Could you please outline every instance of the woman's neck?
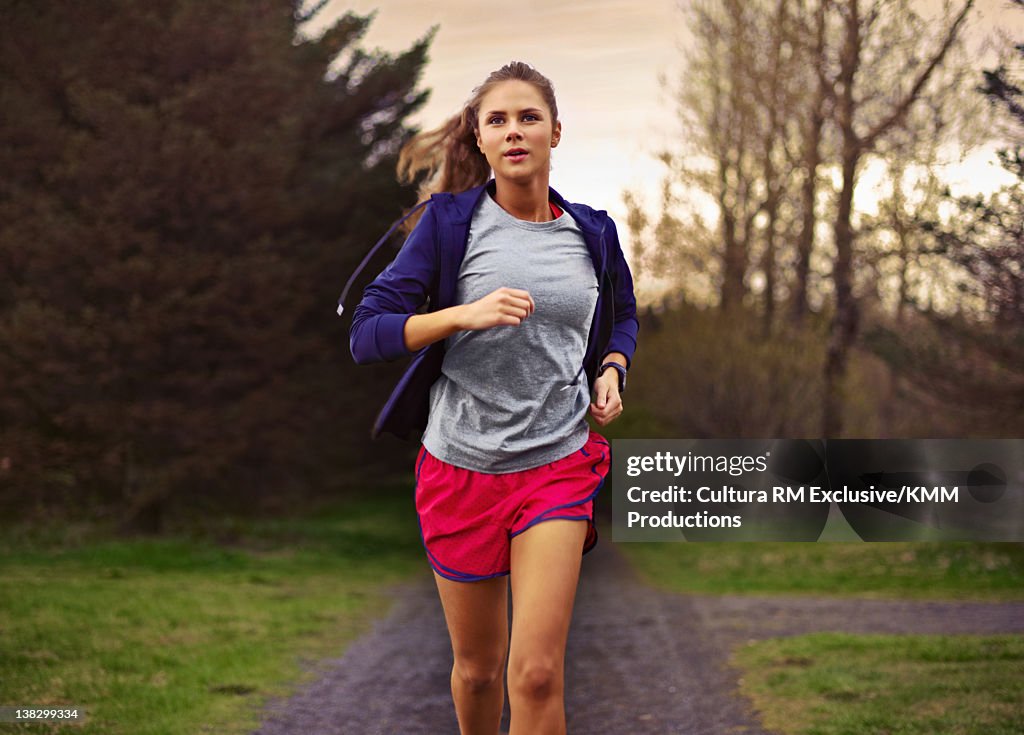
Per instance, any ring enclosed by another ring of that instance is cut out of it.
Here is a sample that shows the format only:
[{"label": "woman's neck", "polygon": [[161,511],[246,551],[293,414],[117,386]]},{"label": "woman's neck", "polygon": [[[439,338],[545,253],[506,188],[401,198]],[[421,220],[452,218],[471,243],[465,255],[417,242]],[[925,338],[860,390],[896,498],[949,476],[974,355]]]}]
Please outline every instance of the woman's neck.
[{"label": "woman's neck", "polygon": [[496,179],[496,191],[494,199],[503,209],[516,218],[527,221],[536,222],[544,222],[551,221],[554,217],[549,205],[549,190],[548,177],[544,176],[542,181],[540,177],[524,184],[500,179]]}]

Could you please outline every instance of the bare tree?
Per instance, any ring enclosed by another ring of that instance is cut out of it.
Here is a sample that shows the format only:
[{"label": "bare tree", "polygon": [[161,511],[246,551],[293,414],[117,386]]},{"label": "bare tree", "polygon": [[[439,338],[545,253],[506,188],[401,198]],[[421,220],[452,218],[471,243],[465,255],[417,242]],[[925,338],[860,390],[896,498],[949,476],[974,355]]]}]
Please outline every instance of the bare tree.
[{"label": "bare tree", "polygon": [[[758,53],[773,51],[760,35],[767,19],[761,4],[731,0],[695,0],[684,9],[693,36],[686,67],[675,92],[686,143],[682,151],[663,151],[660,156],[669,170],[663,191],[662,216],[654,223],[634,216],[635,240],[651,239],[651,260],[658,259],[654,252],[679,254],[682,250],[703,271],[713,274],[717,299],[723,311],[743,304],[749,290],[747,281],[757,230],[755,219],[763,210],[768,197],[762,170],[766,155],[779,156],[776,148],[763,146],[765,118],[773,113],[770,98],[777,95],[762,77],[751,73],[764,67]],[[710,225],[697,213],[684,219],[673,215],[672,211],[691,202],[679,202],[678,187],[710,198],[718,212],[718,222]],[[626,206],[631,212],[639,205],[634,197],[627,196]],[[689,247],[681,245],[680,238],[689,240]]]},{"label": "bare tree", "polygon": [[[858,331],[859,310],[853,291],[853,246],[855,233],[852,224],[853,196],[859,168],[867,155],[902,122],[910,109],[921,98],[932,75],[942,63],[974,2],[968,0],[949,24],[942,40],[924,64],[918,65],[913,52],[906,61],[904,73],[912,75],[913,81],[905,92],[897,83],[898,96],[892,101],[878,88],[858,97],[855,91],[859,72],[862,77],[873,70],[865,65],[868,46],[872,45],[870,57],[881,66],[893,62],[885,56],[897,48],[897,43],[889,41],[885,31],[894,25],[902,3],[895,4],[878,0],[862,14],[859,0],[848,0],[837,7],[844,25],[844,37],[840,52],[835,121],[841,137],[840,163],[842,180],[834,229],[836,255],[833,267],[833,279],[835,290],[835,311],[831,326],[824,374],[825,386],[822,432],[824,437],[839,437],[843,429],[843,381],[847,372],[849,352]],[[866,112],[875,118],[874,122],[865,122]]]},{"label": "bare tree", "polygon": [[834,88],[828,73],[826,58],[826,18],[832,0],[819,0],[813,8],[813,14],[806,9],[804,0],[798,0],[797,18],[803,32],[797,35],[799,56],[814,73],[810,81],[812,91],[803,110],[805,120],[800,141],[802,149],[801,159],[803,179],[800,190],[801,220],[796,245],[795,281],[792,285],[791,308],[791,320],[799,326],[808,312],[808,295],[811,255],[814,244],[819,171],[822,160],[822,139],[830,104],[834,103]]}]

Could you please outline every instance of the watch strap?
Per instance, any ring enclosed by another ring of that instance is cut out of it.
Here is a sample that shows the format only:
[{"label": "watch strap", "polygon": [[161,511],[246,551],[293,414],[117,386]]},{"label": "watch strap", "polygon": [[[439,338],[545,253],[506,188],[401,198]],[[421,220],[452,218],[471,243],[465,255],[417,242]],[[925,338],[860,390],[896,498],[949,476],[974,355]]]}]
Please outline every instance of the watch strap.
[{"label": "watch strap", "polygon": [[627,369],[618,363],[614,362],[606,362],[601,365],[598,371],[598,376],[603,375],[604,371],[609,367],[613,368],[617,371],[618,375],[619,392],[622,393],[625,391],[626,383],[626,377]]}]

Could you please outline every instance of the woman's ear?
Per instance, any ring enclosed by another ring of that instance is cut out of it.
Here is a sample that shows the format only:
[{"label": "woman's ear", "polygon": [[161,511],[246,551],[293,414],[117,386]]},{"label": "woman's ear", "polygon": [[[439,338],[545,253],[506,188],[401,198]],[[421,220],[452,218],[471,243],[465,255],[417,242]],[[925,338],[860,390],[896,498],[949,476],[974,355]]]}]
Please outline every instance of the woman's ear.
[{"label": "woman's ear", "polygon": [[554,128],[552,136],[551,148],[557,147],[560,140],[561,130],[561,122],[557,121]]}]

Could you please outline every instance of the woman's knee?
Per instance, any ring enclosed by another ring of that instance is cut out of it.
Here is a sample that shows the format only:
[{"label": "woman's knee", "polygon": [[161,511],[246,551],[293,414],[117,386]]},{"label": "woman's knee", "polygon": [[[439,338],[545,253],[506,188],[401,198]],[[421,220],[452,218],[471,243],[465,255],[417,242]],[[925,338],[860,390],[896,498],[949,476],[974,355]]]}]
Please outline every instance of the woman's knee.
[{"label": "woman's knee", "polygon": [[510,692],[524,698],[535,700],[544,700],[556,695],[561,691],[563,685],[562,676],[562,669],[560,662],[548,657],[539,657],[518,662],[509,669],[509,686]]},{"label": "woman's knee", "polygon": [[474,657],[456,656],[453,669],[455,675],[465,687],[474,692],[485,691],[501,682],[504,675],[504,656]]}]

